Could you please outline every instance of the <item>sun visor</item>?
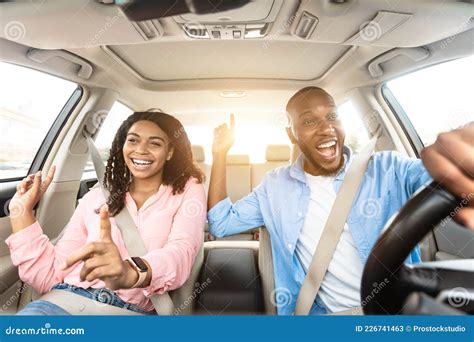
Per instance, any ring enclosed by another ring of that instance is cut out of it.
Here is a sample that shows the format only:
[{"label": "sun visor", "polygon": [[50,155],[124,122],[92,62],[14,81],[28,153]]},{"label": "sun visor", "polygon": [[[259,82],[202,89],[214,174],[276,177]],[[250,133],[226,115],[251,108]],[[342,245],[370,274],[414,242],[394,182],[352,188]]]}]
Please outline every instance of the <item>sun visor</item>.
[{"label": "sun visor", "polygon": [[370,21],[361,24],[359,32],[344,42],[344,44],[360,46],[363,45],[371,45],[388,33],[393,31],[396,29],[412,17],[412,14],[391,12],[383,11],[379,11],[375,17]]}]

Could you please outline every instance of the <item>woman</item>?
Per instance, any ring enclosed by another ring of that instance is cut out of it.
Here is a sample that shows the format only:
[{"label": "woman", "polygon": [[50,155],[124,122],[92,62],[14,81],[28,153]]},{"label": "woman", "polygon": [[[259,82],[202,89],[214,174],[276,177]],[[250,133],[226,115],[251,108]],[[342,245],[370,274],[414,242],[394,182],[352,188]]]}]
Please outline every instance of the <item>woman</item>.
[{"label": "woman", "polygon": [[[23,214],[11,218],[13,234],[5,241],[10,249],[13,264],[18,266],[20,278],[42,294],[53,289],[68,291],[100,301],[104,287],[113,291],[107,291],[109,304],[141,313],[153,313],[153,306],[149,298],[155,294],[179,288],[188,278],[195,258],[202,242],[206,214],[205,193],[202,183],[203,175],[193,163],[190,142],[180,122],[168,114],[157,112],[136,112],[123,122],[114,138],[107,163],[104,184],[111,194],[106,202],[100,188],[94,188],[81,200],[59,241],[53,246],[34,217],[32,210],[48,187],[54,176],[54,166],[43,183],[40,172],[29,176],[20,183],[10,205],[10,212],[20,207]],[[140,256],[128,254],[120,232],[114,222],[114,216],[123,209],[129,210],[149,253]],[[30,302],[19,314],[27,315],[42,314],[69,314],[65,310],[54,304],[43,300]],[[130,257],[137,257],[148,266],[145,277],[140,276]]]}]

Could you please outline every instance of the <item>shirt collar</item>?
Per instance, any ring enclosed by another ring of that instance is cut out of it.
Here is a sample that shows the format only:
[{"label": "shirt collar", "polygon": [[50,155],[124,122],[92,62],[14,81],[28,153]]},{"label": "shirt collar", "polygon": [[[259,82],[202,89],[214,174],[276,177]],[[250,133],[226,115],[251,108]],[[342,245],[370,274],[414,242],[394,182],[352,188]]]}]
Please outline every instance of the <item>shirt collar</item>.
[{"label": "shirt collar", "polygon": [[140,209],[138,209],[134,200],[130,193],[127,190],[126,195],[125,201],[128,209],[132,209],[131,211],[132,213],[136,213],[139,211],[143,211],[158,201],[158,200],[164,193],[168,193],[168,197],[171,194],[172,188],[170,185],[167,185],[161,184],[157,192],[147,198]]},{"label": "shirt collar", "polygon": [[[304,168],[304,161],[305,157],[303,153],[301,153],[295,162],[291,165],[290,170],[290,176],[306,184],[306,180]],[[343,145],[343,155],[345,156],[344,160],[344,165],[335,177],[335,180],[342,181],[344,178],[348,168],[352,161],[353,153],[350,147]]]}]

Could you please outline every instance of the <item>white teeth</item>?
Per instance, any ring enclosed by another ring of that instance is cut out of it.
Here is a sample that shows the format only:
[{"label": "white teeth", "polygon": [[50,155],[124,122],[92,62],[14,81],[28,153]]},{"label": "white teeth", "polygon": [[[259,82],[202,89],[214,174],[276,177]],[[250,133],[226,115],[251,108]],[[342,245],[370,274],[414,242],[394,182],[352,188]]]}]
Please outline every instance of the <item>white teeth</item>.
[{"label": "white teeth", "polygon": [[139,165],[148,165],[152,164],[152,161],[144,160],[132,159],[133,163]]},{"label": "white teeth", "polygon": [[335,145],[336,145],[336,141],[331,141],[326,143],[325,143],[318,146],[318,148],[326,148],[331,147]]}]

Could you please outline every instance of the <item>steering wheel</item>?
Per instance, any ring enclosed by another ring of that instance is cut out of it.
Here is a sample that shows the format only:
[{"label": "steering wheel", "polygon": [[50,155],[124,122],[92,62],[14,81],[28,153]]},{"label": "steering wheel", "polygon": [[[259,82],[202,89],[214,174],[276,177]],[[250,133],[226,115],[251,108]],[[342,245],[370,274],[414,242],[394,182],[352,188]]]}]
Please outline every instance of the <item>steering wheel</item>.
[{"label": "steering wheel", "polygon": [[364,314],[371,315],[394,314],[408,314],[412,315],[423,314],[449,315],[474,314],[474,260],[470,259],[430,262],[411,265],[405,265],[404,261],[415,247],[424,237],[430,231],[445,218],[461,206],[461,200],[451,194],[434,181],[418,193],[400,210],[377,241],[370,254],[363,273],[361,287],[361,298]]}]

